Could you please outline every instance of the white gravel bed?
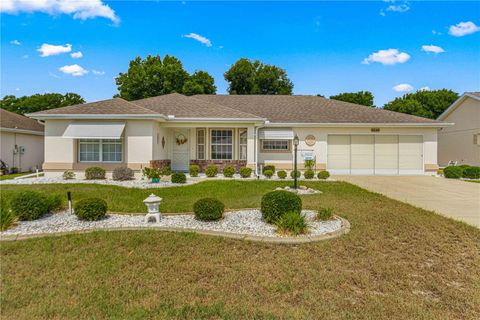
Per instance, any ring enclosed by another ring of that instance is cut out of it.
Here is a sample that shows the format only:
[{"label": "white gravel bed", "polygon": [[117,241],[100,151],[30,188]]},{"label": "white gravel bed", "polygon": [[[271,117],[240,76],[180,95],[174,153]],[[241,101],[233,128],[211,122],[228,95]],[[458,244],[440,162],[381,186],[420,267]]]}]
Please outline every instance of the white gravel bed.
[{"label": "white gravel bed", "polygon": [[[256,209],[248,210],[233,211],[225,214],[222,220],[214,222],[204,222],[196,220],[193,215],[189,214],[162,216],[160,223],[153,222],[145,223],[143,215],[130,215],[110,214],[105,218],[99,221],[81,221],[74,215],[64,212],[46,215],[40,219],[33,221],[19,221],[13,228],[0,232],[0,236],[49,234],[75,231],[96,230],[118,228],[139,227],[150,228],[161,227],[180,228],[210,231],[218,231],[240,235],[244,235],[268,237],[283,237],[275,232],[276,227],[262,221],[260,210]],[[309,234],[298,237],[315,236],[322,235],[336,231],[342,228],[342,224],[341,220],[337,219],[326,221],[319,221],[315,220],[316,211],[303,210],[302,212],[307,218]]]}]

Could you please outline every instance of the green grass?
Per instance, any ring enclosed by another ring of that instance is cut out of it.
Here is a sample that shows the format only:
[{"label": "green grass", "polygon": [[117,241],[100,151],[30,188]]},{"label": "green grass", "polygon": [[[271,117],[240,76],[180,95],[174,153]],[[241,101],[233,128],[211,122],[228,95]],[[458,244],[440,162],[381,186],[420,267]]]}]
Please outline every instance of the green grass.
[{"label": "green grass", "polygon": [[[126,319],[172,318],[177,319],[289,319],[293,318],[344,319],[477,319],[480,313],[480,230],[342,182],[301,182],[321,190],[324,194],[301,197],[306,208],[330,207],[351,222],[352,228],[348,235],[320,242],[294,246],[267,244],[198,235],[193,233],[170,233],[151,230],[137,231],[97,232],[89,234],[39,238],[22,241],[0,243],[1,289],[0,302],[2,319],[89,319],[93,318]],[[192,186],[158,190],[157,194],[164,198],[163,209],[170,212],[190,211],[195,199],[206,196],[219,197],[228,208],[257,207],[264,192],[288,183],[272,181],[210,181]],[[70,187],[76,199],[93,195],[105,198],[116,211],[144,212],[142,201],[152,190],[136,190],[92,185],[56,186],[2,186],[2,196],[27,188],[47,193],[64,193]]]},{"label": "green grass", "polygon": [[475,183],[480,183],[480,180],[463,180],[465,181]]},{"label": "green grass", "polygon": [[31,173],[15,173],[17,174],[13,174],[1,175],[0,177],[0,181],[6,180],[13,179],[17,177],[29,174]]}]

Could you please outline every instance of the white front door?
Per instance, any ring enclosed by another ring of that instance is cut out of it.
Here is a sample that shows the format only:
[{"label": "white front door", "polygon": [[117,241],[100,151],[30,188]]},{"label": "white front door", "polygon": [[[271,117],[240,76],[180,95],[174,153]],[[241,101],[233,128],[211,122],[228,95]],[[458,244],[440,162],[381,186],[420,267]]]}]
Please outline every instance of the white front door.
[{"label": "white front door", "polygon": [[190,156],[189,145],[190,141],[189,140],[189,129],[175,129],[173,133],[173,146],[171,164],[171,169],[174,171],[188,171],[189,169]]}]

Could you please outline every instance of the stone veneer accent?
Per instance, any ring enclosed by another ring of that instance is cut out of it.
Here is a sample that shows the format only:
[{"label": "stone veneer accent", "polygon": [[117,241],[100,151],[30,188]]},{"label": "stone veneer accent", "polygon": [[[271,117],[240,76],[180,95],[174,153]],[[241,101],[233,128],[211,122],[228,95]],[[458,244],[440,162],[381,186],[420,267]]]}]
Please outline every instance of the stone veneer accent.
[{"label": "stone veneer accent", "polygon": [[161,168],[172,165],[171,164],[171,160],[165,159],[167,160],[150,160],[150,167],[153,168]]},{"label": "stone veneer accent", "polygon": [[206,167],[210,165],[216,165],[218,168],[219,172],[223,172],[222,171],[225,166],[233,166],[237,172],[238,172],[241,167],[243,167],[247,165],[247,161],[245,160],[190,160],[190,164],[195,164],[199,166],[202,173],[203,172],[204,172]]}]

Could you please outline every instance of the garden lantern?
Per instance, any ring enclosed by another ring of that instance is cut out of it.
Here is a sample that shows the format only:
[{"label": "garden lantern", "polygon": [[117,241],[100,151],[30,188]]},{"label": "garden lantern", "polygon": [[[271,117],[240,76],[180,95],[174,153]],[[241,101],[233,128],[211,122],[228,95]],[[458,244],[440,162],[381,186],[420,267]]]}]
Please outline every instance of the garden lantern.
[{"label": "garden lantern", "polygon": [[293,138],[294,152],[294,189],[296,192],[297,188],[297,149],[299,144],[299,140],[298,135],[295,135],[294,140]]},{"label": "garden lantern", "polygon": [[160,221],[160,217],[159,206],[162,199],[152,193],[152,194],[143,201],[147,207],[148,212],[147,213],[145,218],[145,222],[149,222],[150,219],[153,218],[155,219],[155,222],[159,223]]}]

